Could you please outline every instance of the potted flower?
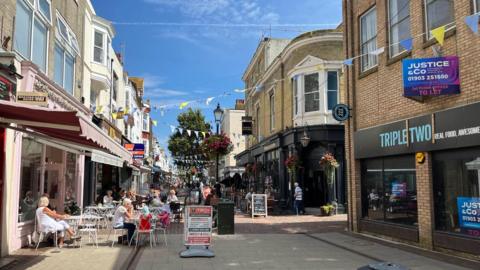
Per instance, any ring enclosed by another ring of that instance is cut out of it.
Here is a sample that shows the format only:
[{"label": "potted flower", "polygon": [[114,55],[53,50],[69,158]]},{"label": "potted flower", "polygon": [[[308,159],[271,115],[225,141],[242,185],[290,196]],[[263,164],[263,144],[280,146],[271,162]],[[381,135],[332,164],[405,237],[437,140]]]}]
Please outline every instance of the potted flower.
[{"label": "potted flower", "polygon": [[207,156],[212,157],[218,155],[222,156],[225,155],[229,154],[233,149],[233,145],[229,137],[222,133],[217,135],[212,135],[204,139],[202,143],[201,147],[203,151]]},{"label": "potted flower", "polygon": [[294,155],[290,155],[285,161],[284,164],[287,168],[288,171],[291,176],[291,187],[293,187],[293,185],[296,180],[296,172],[300,162],[298,156]]},{"label": "potted flower", "polygon": [[320,165],[324,168],[326,175],[327,182],[330,186],[334,183],[335,179],[335,171],[339,166],[339,164],[332,153],[328,152],[326,152],[322,157],[320,161]]},{"label": "potted flower", "polygon": [[335,209],[335,207],[331,204],[328,204],[324,205],[320,207],[322,217],[323,216],[330,216],[334,215]]}]

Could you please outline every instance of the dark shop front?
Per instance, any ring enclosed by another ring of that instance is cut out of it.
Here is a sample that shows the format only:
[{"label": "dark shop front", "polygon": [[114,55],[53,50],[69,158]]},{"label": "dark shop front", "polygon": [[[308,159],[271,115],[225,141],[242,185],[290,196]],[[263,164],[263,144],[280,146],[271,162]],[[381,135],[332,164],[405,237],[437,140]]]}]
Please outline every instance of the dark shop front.
[{"label": "dark shop front", "polygon": [[480,254],[480,116],[480,102],[468,105],[358,131],[355,135],[355,157],[361,163],[361,209],[360,230],[413,242],[421,242],[425,237],[430,239],[434,248],[450,249],[473,254]]}]

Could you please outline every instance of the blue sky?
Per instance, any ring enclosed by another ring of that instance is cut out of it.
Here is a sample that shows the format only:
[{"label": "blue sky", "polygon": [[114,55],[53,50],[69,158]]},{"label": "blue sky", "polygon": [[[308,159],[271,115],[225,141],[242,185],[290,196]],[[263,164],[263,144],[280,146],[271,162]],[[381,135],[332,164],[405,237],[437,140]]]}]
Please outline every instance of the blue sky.
[{"label": "blue sky", "polygon": [[[271,36],[275,38],[292,38],[308,30],[334,27],[322,24],[338,24],[341,20],[341,0],[161,0],[91,0],[98,15],[114,22],[116,33],[113,44],[118,52],[123,44],[125,52],[125,69],[132,76],[141,76],[145,78],[145,96],[150,99],[152,105],[175,104],[191,100],[204,99],[228,92],[231,96],[214,99],[208,107],[204,102],[191,103],[192,108],[201,108],[209,121],[213,121],[213,110],[218,102],[225,108],[233,107],[235,99],[244,99],[243,93],[234,93],[233,89],[243,89],[244,85],[241,78],[262,36]],[[170,134],[169,124],[176,125],[176,117],[180,111],[177,106],[172,106],[161,116],[160,110],[152,111],[152,117],[158,121],[158,126],[154,128],[154,134],[164,146]]]}]

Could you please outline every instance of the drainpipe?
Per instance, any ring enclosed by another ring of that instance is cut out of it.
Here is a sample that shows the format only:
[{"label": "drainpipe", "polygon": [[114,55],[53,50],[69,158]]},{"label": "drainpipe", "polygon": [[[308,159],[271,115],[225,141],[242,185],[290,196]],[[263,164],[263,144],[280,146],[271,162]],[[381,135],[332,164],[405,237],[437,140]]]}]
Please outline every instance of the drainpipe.
[{"label": "drainpipe", "polygon": [[111,80],[110,93],[109,106],[110,110],[109,115],[109,120],[110,118],[113,125],[113,118],[112,114],[113,110],[112,111],[113,102],[112,104],[113,94],[113,86],[114,82],[113,69],[113,64],[114,60],[112,57],[111,62],[111,67],[110,65],[111,71]]}]

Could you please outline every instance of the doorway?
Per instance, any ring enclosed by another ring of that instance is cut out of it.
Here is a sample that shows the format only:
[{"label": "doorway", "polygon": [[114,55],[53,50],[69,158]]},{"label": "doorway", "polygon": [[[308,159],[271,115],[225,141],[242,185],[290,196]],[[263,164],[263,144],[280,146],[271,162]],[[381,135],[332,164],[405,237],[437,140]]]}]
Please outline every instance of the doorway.
[{"label": "doorway", "polygon": [[326,204],[328,200],[328,189],[326,181],[324,172],[320,170],[314,171],[305,177],[304,186],[304,194],[305,206],[310,207],[318,207]]}]

